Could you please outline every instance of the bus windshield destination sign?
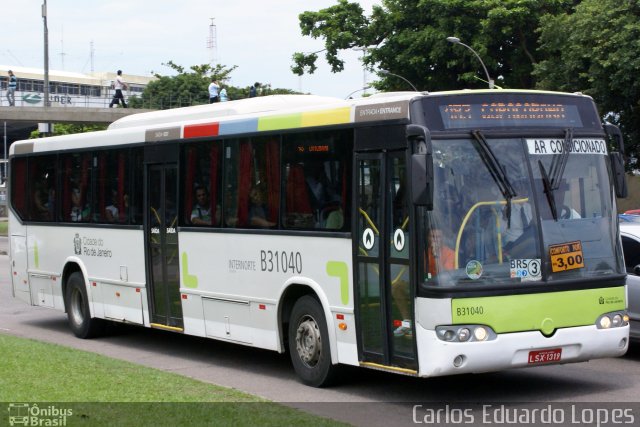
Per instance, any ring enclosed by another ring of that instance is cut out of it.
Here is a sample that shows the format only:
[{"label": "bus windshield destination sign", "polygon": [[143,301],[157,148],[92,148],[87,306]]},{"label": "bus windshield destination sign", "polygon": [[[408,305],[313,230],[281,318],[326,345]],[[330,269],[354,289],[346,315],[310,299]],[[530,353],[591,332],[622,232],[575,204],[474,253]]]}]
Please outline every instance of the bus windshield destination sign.
[{"label": "bus windshield destination sign", "polygon": [[481,103],[455,103],[439,105],[440,112],[445,129],[466,128],[516,126],[556,126],[569,124],[573,127],[582,127],[580,116],[576,105],[569,105],[558,103],[528,102],[485,102]]}]

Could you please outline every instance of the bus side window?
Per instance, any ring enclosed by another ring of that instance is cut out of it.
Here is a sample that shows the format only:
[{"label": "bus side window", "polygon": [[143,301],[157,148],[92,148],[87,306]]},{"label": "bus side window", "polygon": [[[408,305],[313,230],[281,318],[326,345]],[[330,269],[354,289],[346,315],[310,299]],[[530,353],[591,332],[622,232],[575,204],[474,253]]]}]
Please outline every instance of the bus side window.
[{"label": "bus side window", "polygon": [[129,198],[128,189],[129,177],[128,158],[126,149],[116,151],[107,151],[99,153],[97,157],[98,160],[96,200],[97,204],[94,208],[94,215],[93,219],[95,222],[125,224],[128,223],[129,207]]},{"label": "bus side window", "polygon": [[56,155],[49,155],[47,156],[40,156],[30,159],[29,184],[30,203],[29,206],[29,219],[36,221],[51,221],[55,220],[56,206],[56,193],[55,189],[56,181]]},{"label": "bus side window", "polygon": [[220,192],[222,174],[221,151],[222,143],[217,141],[209,141],[186,145],[183,150],[183,192],[184,196],[183,203],[183,215],[182,224],[189,226],[220,226],[221,218],[221,190]]},{"label": "bus side window", "polygon": [[283,227],[291,229],[311,229],[331,231],[346,231],[350,225],[348,219],[349,187],[349,176],[347,172],[351,164],[353,132],[333,130],[325,132],[301,133],[286,136],[283,141],[283,177],[285,181],[284,209],[282,217]]},{"label": "bus side window", "polygon": [[11,189],[11,205],[21,219],[27,219],[27,204],[26,200],[27,190],[26,188],[27,184],[27,158],[18,158],[12,160],[11,169],[11,177],[10,181]]},{"label": "bus side window", "polygon": [[63,169],[62,186],[62,221],[69,222],[89,222],[91,219],[93,194],[91,182],[92,166],[93,155],[89,153],[72,153],[61,156]]}]

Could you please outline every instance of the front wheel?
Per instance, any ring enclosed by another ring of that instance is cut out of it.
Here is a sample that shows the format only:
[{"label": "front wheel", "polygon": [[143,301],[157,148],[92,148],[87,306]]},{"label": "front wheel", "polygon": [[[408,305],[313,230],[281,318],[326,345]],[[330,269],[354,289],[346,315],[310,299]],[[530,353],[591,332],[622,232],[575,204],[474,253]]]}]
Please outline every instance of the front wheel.
[{"label": "front wheel", "polygon": [[80,272],[74,272],[69,277],[66,292],[66,305],[69,323],[72,331],[78,338],[91,338],[100,335],[104,329],[104,321],[96,318],[91,318],[84,278]]},{"label": "front wheel", "polygon": [[315,298],[307,295],[302,297],[295,303],[290,318],[288,336],[289,350],[293,366],[297,374],[304,384],[315,387],[323,387],[328,385],[334,380],[337,367],[331,364],[330,346],[328,336],[326,319],[321,306]]}]

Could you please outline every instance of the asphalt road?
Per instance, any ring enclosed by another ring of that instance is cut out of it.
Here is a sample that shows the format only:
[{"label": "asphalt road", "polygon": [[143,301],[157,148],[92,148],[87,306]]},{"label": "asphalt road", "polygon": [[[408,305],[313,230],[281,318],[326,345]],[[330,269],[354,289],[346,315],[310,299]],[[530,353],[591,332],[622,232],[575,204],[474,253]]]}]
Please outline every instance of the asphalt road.
[{"label": "asphalt road", "polygon": [[[547,366],[485,374],[426,379],[418,379],[358,368],[345,368],[340,385],[327,389],[314,389],[298,383],[287,355],[157,330],[122,326],[114,327],[107,336],[91,340],[76,339],[67,327],[66,314],[41,307],[31,307],[11,297],[8,256],[0,254],[0,332],[59,344],[137,363],[243,391],[356,425],[368,426],[415,425],[415,404],[439,404],[462,405],[466,403],[495,402],[515,407],[531,402],[595,402],[598,406],[610,402],[635,402],[636,416],[640,419],[640,374],[640,346],[635,345],[625,357],[558,366]],[[7,241],[0,239],[0,253]]]}]

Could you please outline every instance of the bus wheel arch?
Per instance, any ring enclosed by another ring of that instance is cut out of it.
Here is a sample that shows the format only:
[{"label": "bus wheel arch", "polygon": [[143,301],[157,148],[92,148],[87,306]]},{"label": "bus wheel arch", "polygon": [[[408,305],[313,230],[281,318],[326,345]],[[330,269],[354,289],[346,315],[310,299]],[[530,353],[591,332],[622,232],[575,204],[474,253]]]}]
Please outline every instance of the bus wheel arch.
[{"label": "bus wheel arch", "polygon": [[70,263],[65,266],[63,274],[62,287],[63,295],[70,328],[76,337],[85,339],[95,337],[101,335],[104,331],[105,322],[101,319],[93,318],[91,314],[85,276],[79,265],[74,263]]}]

